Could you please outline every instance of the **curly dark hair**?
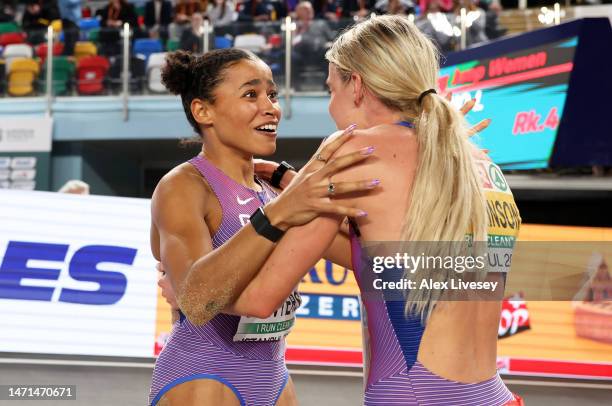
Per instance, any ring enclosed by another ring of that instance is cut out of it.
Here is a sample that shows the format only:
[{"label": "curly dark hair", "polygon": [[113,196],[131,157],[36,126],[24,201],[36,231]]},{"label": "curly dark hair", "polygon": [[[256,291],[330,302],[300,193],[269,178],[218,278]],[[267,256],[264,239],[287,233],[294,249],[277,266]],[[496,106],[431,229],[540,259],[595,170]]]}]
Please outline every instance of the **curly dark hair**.
[{"label": "curly dark hair", "polygon": [[226,70],[242,60],[260,60],[257,56],[248,51],[234,48],[211,50],[203,55],[194,55],[190,52],[184,51],[177,51],[170,53],[166,56],[166,63],[162,71],[162,83],[173,94],[180,95],[183,107],[188,120],[196,133],[201,135],[201,129],[191,112],[191,103],[195,97],[214,104],[215,100],[213,93],[216,87],[223,81]]}]

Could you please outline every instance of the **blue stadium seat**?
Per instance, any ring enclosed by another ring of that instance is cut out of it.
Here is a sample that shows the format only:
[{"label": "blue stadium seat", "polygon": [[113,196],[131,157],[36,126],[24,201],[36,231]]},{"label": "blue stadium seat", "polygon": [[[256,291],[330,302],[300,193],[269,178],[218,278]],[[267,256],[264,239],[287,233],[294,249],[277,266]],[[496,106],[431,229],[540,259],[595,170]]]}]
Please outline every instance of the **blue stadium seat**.
[{"label": "blue stadium seat", "polygon": [[224,36],[216,36],[214,41],[214,45],[215,49],[231,48],[232,46],[232,41],[231,39]]},{"label": "blue stadium seat", "polygon": [[139,54],[144,56],[145,61],[147,61],[149,56],[153,53],[163,52],[163,47],[161,41],[157,39],[150,39],[142,38],[134,40],[134,46],[133,50],[135,54]]},{"label": "blue stadium seat", "polygon": [[86,18],[79,20],[78,24],[81,31],[88,31],[95,28],[100,28],[100,21],[96,18]]}]

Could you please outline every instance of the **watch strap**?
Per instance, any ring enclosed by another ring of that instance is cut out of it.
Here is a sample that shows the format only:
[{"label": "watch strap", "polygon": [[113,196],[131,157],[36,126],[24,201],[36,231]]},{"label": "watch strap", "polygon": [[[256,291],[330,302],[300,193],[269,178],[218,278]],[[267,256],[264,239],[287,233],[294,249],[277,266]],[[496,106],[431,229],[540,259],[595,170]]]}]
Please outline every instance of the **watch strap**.
[{"label": "watch strap", "polygon": [[266,238],[271,241],[276,243],[281,239],[285,232],[271,224],[262,207],[260,207],[250,216],[250,223],[258,234]]},{"label": "watch strap", "polygon": [[282,178],[287,170],[295,170],[295,168],[285,161],[282,161],[279,165],[274,171],[270,179],[270,183],[273,187],[280,188],[280,183],[282,179]]}]

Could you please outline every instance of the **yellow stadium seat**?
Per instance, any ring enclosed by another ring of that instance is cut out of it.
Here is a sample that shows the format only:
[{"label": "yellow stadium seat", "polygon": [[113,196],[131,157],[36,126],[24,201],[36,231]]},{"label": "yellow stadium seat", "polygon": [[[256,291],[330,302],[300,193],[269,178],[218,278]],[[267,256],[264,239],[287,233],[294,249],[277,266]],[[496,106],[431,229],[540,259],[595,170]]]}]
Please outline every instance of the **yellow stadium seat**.
[{"label": "yellow stadium seat", "polygon": [[57,33],[61,32],[63,28],[63,25],[62,20],[58,19],[59,20],[55,20],[51,21],[51,24],[50,24],[54,32]]},{"label": "yellow stadium seat", "polygon": [[80,41],[75,44],[74,52],[74,56],[77,61],[84,57],[89,56],[97,56],[97,49],[96,45],[92,42],[86,41]]},{"label": "yellow stadium seat", "polygon": [[38,62],[30,58],[18,58],[14,60],[13,59],[8,76],[8,93],[12,96],[27,96],[34,93],[34,82],[39,72],[39,66]]}]

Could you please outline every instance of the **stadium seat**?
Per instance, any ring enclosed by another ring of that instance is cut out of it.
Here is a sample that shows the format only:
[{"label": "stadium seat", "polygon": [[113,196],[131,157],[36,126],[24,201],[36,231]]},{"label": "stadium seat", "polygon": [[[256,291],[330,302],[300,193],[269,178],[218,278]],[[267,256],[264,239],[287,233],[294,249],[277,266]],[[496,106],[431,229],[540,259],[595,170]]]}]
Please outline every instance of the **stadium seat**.
[{"label": "stadium seat", "polygon": [[268,39],[268,44],[273,48],[279,48],[281,47],[283,43],[282,36],[279,34],[272,34]]},{"label": "stadium seat", "polygon": [[9,69],[8,78],[8,94],[12,96],[26,96],[34,94],[34,82],[39,72],[39,66],[38,62],[30,58],[17,58],[12,61]]},{"label": "stadium seat", "polygon": [[15,22],[2,22],[4,23],[0,23],[0,34],[2,34],[14,32],[20,32],[22,31],[18,24]]},{"label": "stadium seat", "polygon": [[103,55],[108,57],[121,54],[122,52],[122,41],[120,29],[107,27],[102,27],[98,32],[98,37],[97,42],[99,46],[99,54]]},{"label": "stadium seat", "polygon": [[100,21],[96,18],[84,18],[80,20],[79,20],[78,24],[80,31],[85,32],[87,32],[93,29],[100,28]]},{"label": "stadium seat", "polygon": [[[142,93],[143,89],[143,84],[145,77],[145,70],[146,64],[145,59],[141,56],[131,56],[129,64],[129,76],[128,80],[130,92],[135,92]],[[121,92],[123,82],[122,78],[123,66],[123,57],[118,56],[113,58],[109,71],[109,79],[112,91],[115,92]]]},{"label": "stadium seat", "polygon": [[33,30],[28,30],[26,33],[27,37],[27,41],[26,42],[31,45],[36,45],[44,43],[46,43],[46,39],[47,31],[46,29],[31,29]]},{"label": "stadium seat", "polygon": [[134,54],[139,54],[144,56],[145,61],[147,61],[149,56],[153,53],[163,52],[163,47],[161,41],[157,39],[150,39],[142,38],[134,40],[134,46],[133,50]]},{"label": "stadium seat", "polygon": [[12,44],[22,44],[26,42],[26,36],[24,33],[18,32],[12,32],[10,33],[1,34],[0,37],[0,45],[5,46]]},{"label": "stadium seat", "polygon": [[266,47],[266,40],[264,36],[259,34],[245,34],[236,36],[234,42],[234,47],[250,51],[256,53],[263,51]]},{"label": "stadium seat", "polygon": [[99,41],[99,34],[100,30],[98,29],[92,29],[87,32],[87,40],[95,43]]},{"label": "stadium seat", "polygon": [[4,63],[4,61],[0,61],[0,93],[1,95],[4,91],[5,77],[6,70],[6,66]]},{"label": "stadium seat", "polygon": [[5,60],[7,67],[7,72],[10,71],[10,66],[13,60],[17,58],[33,58],[33,51],[31,46],[27,44],[10,44],[5,47],[3,52],[3,56]]},{"label": "stadium seat", "polygon": [[168,40],[166,44],[166,50],[169,52],[175,51],[179,49],[180,44],[179,41],[175,40]]},{"label": "stadium seat", "polygon": [[87,41],[80,41],[75,44],[74,52],[74,56],[77,62],[82,58],[89,56],[97,56],[97,48],[95,44],[91,42]]},{"label": "stadium seat", "polygon": [[214,45],[215,49],[219,49],[230,48],[232,47],[232,41],[230,38],[223,36],[216,36],[214,41]]},{"label": "stadium seat", "polygon": [[[41,59],[41,63],[44,63],[45,59],[46,59],[47,55],[48,48],[46,43],[38,45],[35,49],[35,54]],[[60,42],[58,42],[53,44],[53,56],[57,56],[62,55],[62,54],[64,50],[64,44]]]},{"label": "stadium seat", "polygon": [[76,74],[77,79],[77,84],[76,88],[78,93],[84,95],[101,94],[105,92],[105,88],[104,84],[108,70],[110,65],[108,59],[102,56],[96,56],[85,56],[78,60]]},{"label": "stadium seat", "polygon": [[[73,61],[69,57],[63,56],[53,57],[52,70],[52,83],[53,95],[64,95],[70,92],[75,71],[75,66]],[[42,65],[42,70],[39,82],[41,92],[46,92],[46,65]]]},{"label": "stadium seat", "polygon": [[167,91],[161,80],[161,70],[165,63],[165,58],[168,53],[163,52],[159,53],[155,53],[150,55],[147,65],[146,80],[148,90],[153,93],[166,93]]}]

